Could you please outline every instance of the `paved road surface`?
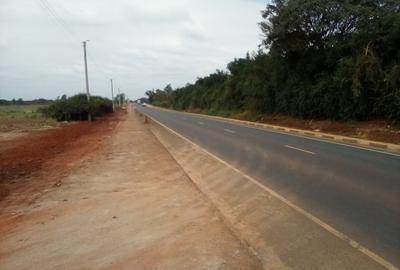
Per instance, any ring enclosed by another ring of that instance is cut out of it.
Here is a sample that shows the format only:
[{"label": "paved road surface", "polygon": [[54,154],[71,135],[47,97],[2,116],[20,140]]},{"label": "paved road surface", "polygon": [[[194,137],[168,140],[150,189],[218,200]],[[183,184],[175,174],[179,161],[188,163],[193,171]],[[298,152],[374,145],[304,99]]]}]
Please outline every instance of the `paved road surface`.
[{"label": "paved road surface", "polygon": [[216,120],[200,116],[139,106],[138,109],[148,114],[167,126],[266,185],[331,226],[355,240],[396,266],[400,268],[400,155],[368,150],[324,141],[281,133],[271,130],[254,128],[221,120]]}]

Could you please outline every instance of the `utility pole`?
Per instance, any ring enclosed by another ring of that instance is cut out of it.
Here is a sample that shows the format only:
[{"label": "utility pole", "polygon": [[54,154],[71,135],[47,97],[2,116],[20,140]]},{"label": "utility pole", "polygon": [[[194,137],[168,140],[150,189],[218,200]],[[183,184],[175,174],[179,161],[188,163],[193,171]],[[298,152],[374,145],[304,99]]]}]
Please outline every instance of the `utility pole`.
[{"label": "utility pole", "polygon": [[[86,86],[86,90],[88,105],[90,102],[89,83],[88,76],[87,58],[86,49],[86,43],[90,40],[85,40],[87,41],[83,41],[84,55],[85,73]],[[90,111],[88,113],[88,121],[91,121],[92,119]]]},{"label": "utility pole", "polygon": [[120,109],[121,107],[121,99],[120,88],[118,88],[118,93],[119,97],[118,101]]},{"label": "utility pole", "polygon": [[113,88],[113,79],[110,79],[111,85],[111,89],[112,101],[113,111],[115,111],[114,97]]}]

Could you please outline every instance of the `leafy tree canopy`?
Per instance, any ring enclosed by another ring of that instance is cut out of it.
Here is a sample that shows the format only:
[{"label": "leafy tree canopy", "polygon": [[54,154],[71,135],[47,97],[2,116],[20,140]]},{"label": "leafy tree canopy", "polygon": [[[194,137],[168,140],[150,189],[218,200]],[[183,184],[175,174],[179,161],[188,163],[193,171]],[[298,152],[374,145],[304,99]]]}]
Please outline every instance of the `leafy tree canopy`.
[{"label": "leafy tree canopy", "polygon": [[257,115],[268,113],[275,113],[305,118],[330,119],[364,119],[379,118],[400,121],[400,2],[396,0],[335,1],[331,0],[273,0],[262,13],[261,30],[264,37],[259,51],[234,60],[227,65],[227,72],[218,71],[181,88],[174,89],[169,85],[163,90],[154,90],[146,92],[150,103],[182,110],[197,109],[215,113],[228,111],[241,112],[247,111]]}]

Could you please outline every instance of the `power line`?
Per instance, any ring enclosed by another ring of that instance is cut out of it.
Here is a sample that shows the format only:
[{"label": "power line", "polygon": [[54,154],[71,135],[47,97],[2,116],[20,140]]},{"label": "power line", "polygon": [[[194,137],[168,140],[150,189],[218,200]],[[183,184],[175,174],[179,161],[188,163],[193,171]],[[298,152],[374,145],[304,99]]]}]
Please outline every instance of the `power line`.
[{"label": "power line", "polygon": [[39,0],[38,3],[40,4],[41,8],[45,10],[50,16],[56,24],[57,25],[64,31],[68,34],[70,38],[72,38],[74,43],[79,40],[76,35],[75,35],[71,29],[69,29],[65,22],[51,6],[50,3],[45,0]]},{"label": "power line", "polygon": [[[49,14],[55,24],[65,32],[69,35],[67,39],[75,44],[82,42],[79,40],[82,40],[79,35],[76,34],[72,29],[69,24],[52,5],[48,0],[38,0],[38,2],[40,6],[45,12]],[[94,69],[103,74],[102,76],[105,82],[110,77],[110,76],[111,75],[98,65],[96,61],[92,58],[90,54],[87,54],[87,56],[90,60],[91,64],[93,64],[96,68]]]},{"label": "power line", "polygon": [[46,0],[42,0],[43,3],[45,3],[55,16],[60,22],[63,27],[64,27],[67,32],[69,32],[72,37],[77,38],[74,32],[69,28],[68,24],[59,14],[56,9],[54,9],[52,5]]},{"label": "power line", "polygon": [[[52,7],[48,0],[39,0],[46,3],[49,8],[52,12],[58,19],[63,28],[74,38],[75,38],[76,42],[80,42],[80,41],[82,38],[73,31],[72,30],[69,26],[69,22],[68,24],[66,20],[62,19],[64,18],[56,11],[56,9]],[[101,69],[90,55],[89,53],[87,56],[96,67],[100,70],[102,70]]]}]

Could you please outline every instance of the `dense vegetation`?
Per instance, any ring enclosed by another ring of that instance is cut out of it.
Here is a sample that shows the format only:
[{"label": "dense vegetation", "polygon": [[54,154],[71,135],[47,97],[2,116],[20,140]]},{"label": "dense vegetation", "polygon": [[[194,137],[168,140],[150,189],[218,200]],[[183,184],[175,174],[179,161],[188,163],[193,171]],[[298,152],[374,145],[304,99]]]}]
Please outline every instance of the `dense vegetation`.
[{"label": "dense vegetation", "polygon": [[86,94],[80,94],[69,97],[65,95],[58,99],[49,106],[41,109],[42,113],[47,116],[55,119],[58,121],[80,121],[87,120],[90,111],[92,118],[104,115],[113,111],[112,101],[103,97],[95,96],[90,96],[90,102],[88,102]]},{"label": "dense vegetation", "polygon": [[53,100],[43,99],[43,98],[31,100],[24,100],[21,98],[17,99],[14,99],[10,100],[0,99],[0,106],[4,106],[21,105],[45,105],[50,104],[54,101]]},{"label": "dense vegetation", "polygon": [[304,118],[347,120],[383,119],[400,120],[400,2],[395,0],[338,1],[330,0],[274,0],[262,13],[263,20],[260,25],[264,38],[259,51],[228,63],[227,71],[218,71],[181,88],[174,89],[169,85],[163,90],[155,90],[147,91],[148,101],[156,105],[182,110],[197,110],[218,114],[222,112],[247,112],[253,115],[272,114],[280,114]]}]

